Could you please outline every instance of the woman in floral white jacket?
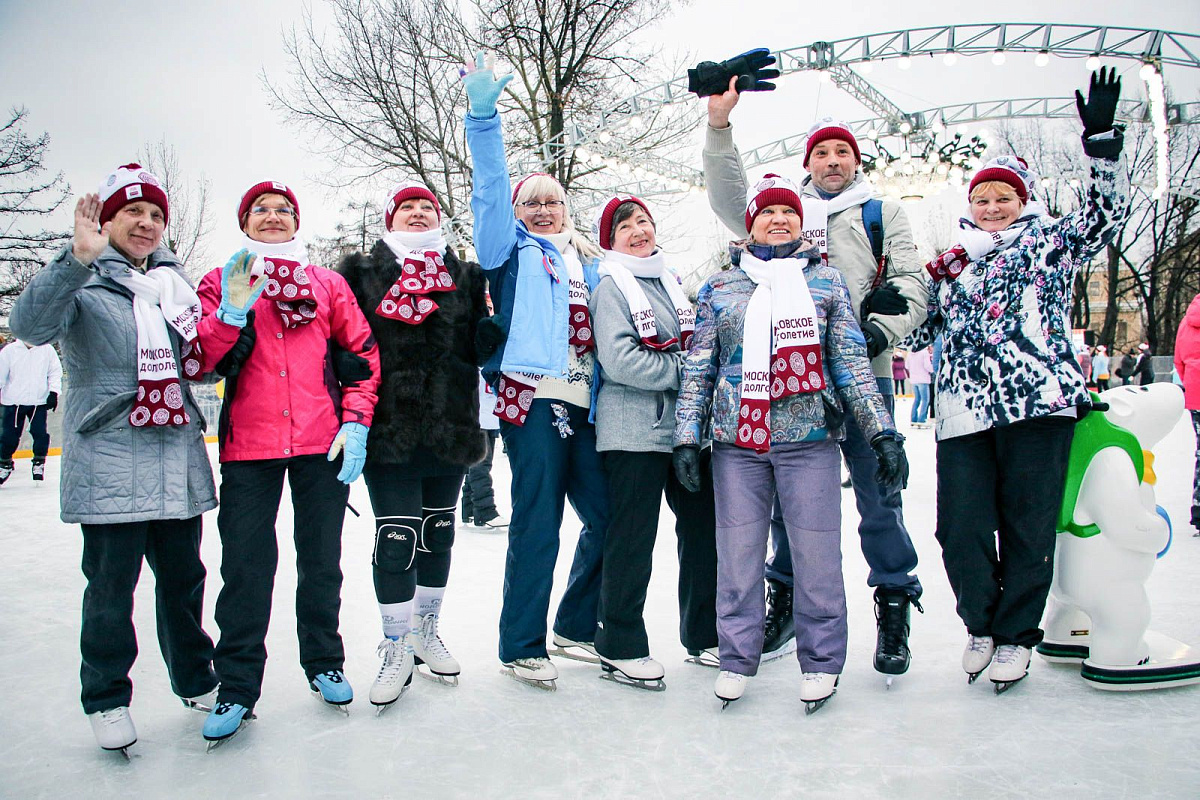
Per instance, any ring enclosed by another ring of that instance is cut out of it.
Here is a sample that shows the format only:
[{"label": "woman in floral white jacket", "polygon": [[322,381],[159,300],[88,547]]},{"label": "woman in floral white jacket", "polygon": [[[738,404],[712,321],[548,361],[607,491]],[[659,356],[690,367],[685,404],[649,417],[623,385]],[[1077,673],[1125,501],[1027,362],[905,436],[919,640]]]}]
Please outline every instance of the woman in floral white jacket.
[{"label": "woman in floral white jacket", "polygon": [[1122,132],[1113,122],[1121,84],[1112,71],[1093,75],[1088,100],[1076,93],[1091,181],[1082,207],[1062,219],[1050,218],[1034,196],[1035,177],[1022,159],[1005,156],[990,161],[971,181],[969,216],[960,220],[959,244],[926,266],[932,277],[928,322],[913,335],[916,349],[943,332],[946,343],[937,373],[937,535],[959,612],[970,634],[962,663],[972,682],[990,663],[989,677],[1000,692],[1026,675],[1032,648],[1043,638],[1039,626],[1052,576],[1057,517],[1075,419],[1090,408],[1090,397],[1071,342],[1069,314],[1075,270],[1110,240],[1127,215],[1128,181],[1121,156]]}]

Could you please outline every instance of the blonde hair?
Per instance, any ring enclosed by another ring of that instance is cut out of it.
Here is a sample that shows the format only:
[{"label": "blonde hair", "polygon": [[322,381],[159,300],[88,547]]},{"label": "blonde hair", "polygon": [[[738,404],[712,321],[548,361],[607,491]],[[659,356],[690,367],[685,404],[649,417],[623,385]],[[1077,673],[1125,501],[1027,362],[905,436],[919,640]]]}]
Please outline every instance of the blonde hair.
[{"label": "blonde hair", "polygon": [[602,254],[600,248],[590,241],[574,224],[566,194],[561,184],[550,175],[532,175],[524,180],[514,198],[514,214],[519,204],[541,197],[550,197],[568,203],[564,208],[563,223],[563,232],[569,234],[569,240],[582,261],[598,258]]},{"label": "blonde hair", "polygon": [[1001,197],[1010,196],[1020,201],[1020,198],[1015,189],[1009,184],[1005,182],[997,180],[985,181],[975,186],[971,191],[968,198],[970,202],[974,202],[977,197],[987,192],[993,192]]}]

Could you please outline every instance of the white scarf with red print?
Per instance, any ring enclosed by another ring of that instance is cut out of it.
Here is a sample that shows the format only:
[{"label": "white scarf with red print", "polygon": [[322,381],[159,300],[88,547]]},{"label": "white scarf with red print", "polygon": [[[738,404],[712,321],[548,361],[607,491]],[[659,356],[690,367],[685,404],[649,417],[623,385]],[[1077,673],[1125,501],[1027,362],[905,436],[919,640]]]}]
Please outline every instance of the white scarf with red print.
[{"label": "white scarf with red print", "polygon": [[444,263],[446,242],[440,227],[429,231],[390,231],[383,236],[383,241],[393,253],[401,269],[401,274],[374,311],[381,316],[414,325],[420,324],[439,307],[429,296],[431,293],[452,291],[456,286]]},{"label": "white scarf with red print", "polygon": [[873,190],[869,183],[863,181],[828,200],[802,194],[801,201],[803,212],[803,226],[802,237],[818,245],[823,263],[828,264],[828,219],[832,215],[853,207],[861,205],[872,198]]},{"label": "white scarf with red print", "polygon": [[[666,266],[661,249],[646,257],[639,257],[613,251],[608,252],[599,274],[610,276],[628,303],[630,314],[643,346],[655,350],[662,351],[677,343],[683,351],[687,352],[695,327],[695,312],[676,274]],[[680,327],[680,336],[660,341],[659,333],[653,308],[637,278],[658,279],[667,293],[676,312]]]},{"label": "white scarf with red print", "polygon": [[198,378],[201,370],[200,345],[197,333],[202,308],[197,294],[174,269],[164,267],[151,270],[144,274],[133,270],[110,278],[134,293],[133,308],[137,337],[138,369],[138,390],[129,419],[134,427],[188,424],[191,420],[184,407],[178,368],[167,325],[175,329],[183,339],[180,355],[184,373],[190,380]]},{"label": "white scarf with red print", "polygon": [[740,256],[740,268],[757,284],[745,312],[742,337],[743,355],[738,431],[735,444],[762,454],[769,450],[771,437],[770,402],[805,392],[814,392],[825,388],[818,320],[814,302],[803,273],[804,259],[782,258],[763,261],[744,251]]},{"label": "white scarf with red print", "polygon": [[243,236],[242,247],[256,254],[258,258],[252,268],[252,274],[267,281],[262,295],[272,302],[285,327],[293,328],[310,323],[315,319],[318,306],[307,272],[308,257],[306,247],[298,237],[283,243],[265,243]]}]

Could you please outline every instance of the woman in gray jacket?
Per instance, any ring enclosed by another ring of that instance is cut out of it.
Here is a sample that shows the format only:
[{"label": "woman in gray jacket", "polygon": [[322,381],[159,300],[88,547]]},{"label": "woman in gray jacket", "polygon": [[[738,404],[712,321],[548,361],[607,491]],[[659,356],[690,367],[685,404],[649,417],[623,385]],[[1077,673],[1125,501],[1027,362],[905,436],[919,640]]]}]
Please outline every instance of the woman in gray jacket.
[{"label": "woman in gray jacket", "polygon": [[697,662],[705,656],[711,666],[717,666],[715,517],[710,459],[704,454],[701,493],[692,496],[678,481],[671,464],[675,404],[683,361],[694,328],[695,310],[656,244],[656,226],[644,201],[630,195],[616,195],[602,206],[592,234],[607,254],[590,305],[602,378],[596,406],[597,447],[606,473],[612,517],[605,546],[595,648],[607,678],[651,689],[664,689],[662,665],[650,657],[643,615],[662,494],[676,516],[679,569],[680,640]]},{"label": "woman in gray jacket", "polygon": [[36,345],[58,340],[71,385],[65,399],[61,502],[61,520],[82,525],[82,568],[87,580],[82,612],[82,703],[101,748],[123,751],[137,740],[128,707],[133,693],[129,672],[138,652],[132,617],[134,592],[144,557],[154,574],[158,631],[173,690],[190,707],[201,707],[218,682],[211,665],[213,642],[201,627],[205,569],[199,557],[202,513],[217,506],[214,483],[203,439],[204,420],[188,389],[188,378],[200,374],[194,339],[201,306],[174,254],[160,245],[168,214],[168,201],[156,178],[135,163],[117,169],[95,194],[84,195],[75,207],[74,238],[31,282],[14,305],[9,323],[17,337]]}]

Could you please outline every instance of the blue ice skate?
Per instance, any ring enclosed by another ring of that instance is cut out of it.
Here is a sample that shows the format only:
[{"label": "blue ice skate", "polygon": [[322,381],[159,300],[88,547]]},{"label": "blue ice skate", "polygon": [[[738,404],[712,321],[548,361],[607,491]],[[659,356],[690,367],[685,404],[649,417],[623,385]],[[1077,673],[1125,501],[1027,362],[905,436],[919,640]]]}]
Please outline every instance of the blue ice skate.
[{"label": "blue ice skate", "polygon": [[314,694],[319,696],[326,703],[348,714],[348,709],[344,708],[353,701],[353,691],[343,671],[339,669],[327,671],[310,678],[310,687]]},{"label": "blue ice skate", "polygon": [[223,702],[217,702],[205,721],[202,732],[203,738],[210,743],[208,747],[210,751],[232,737],[239,732],[246,722],[254,718],[251,710],[240,704]]}]

